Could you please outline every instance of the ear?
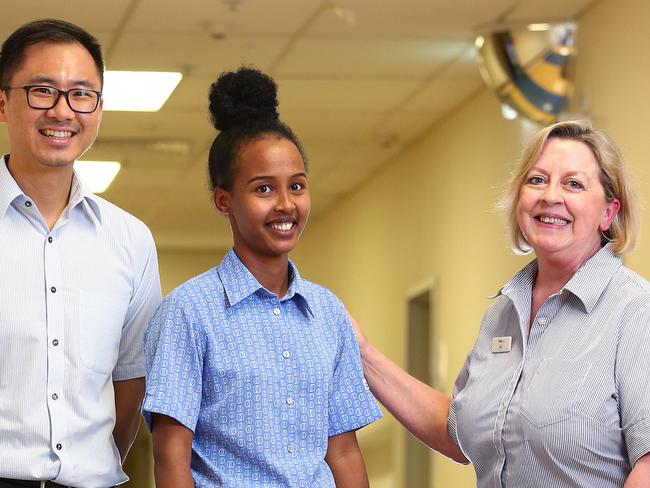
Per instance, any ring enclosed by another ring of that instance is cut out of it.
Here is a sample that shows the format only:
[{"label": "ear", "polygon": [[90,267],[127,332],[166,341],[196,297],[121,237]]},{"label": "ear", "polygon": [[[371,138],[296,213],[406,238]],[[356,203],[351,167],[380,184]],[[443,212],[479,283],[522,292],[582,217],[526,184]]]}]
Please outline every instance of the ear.
[{"label": "ear", "polygon": [[615,198],[610,202],[608,202],[608,205],[603,214],[600,225],[600,230],[604,232],[609,229],[613,220],[619,211],[620,209],[620,201]]},{"label": "ear", "polygon": [[216,207],[218,211],[225,215],[229,214],[231,210],[231,198],[229,192],[222,188],[218,186],[214,189],[213,198]]},{"label": "ear", "polygon": [[6,114],[7,96],[6,91],[2,90],[0,90],[0,122],[6,122],[7,120]]}]

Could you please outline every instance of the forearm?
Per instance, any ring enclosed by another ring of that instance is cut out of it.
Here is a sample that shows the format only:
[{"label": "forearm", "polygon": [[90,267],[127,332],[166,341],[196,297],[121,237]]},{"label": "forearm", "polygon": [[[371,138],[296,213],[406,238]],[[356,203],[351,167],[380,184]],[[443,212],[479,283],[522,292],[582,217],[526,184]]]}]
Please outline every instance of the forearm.
[{"label": "forearm", "polygon": [[637,460],[633,468],[624,485],[624,488],[650,488],[650,454],[646,454]]},{"label": "forearm", "polygon": [[156,488],[194,488],[194,484],[189,463],[180,463],[175,459],[156,457],[154,460],[154,473]]},{"label": "forearm", "polygon": [[113,382],[115,394],[116,420],[113,432],[114,440],[120,454],[121,460],[123,463],[131,446],[135,440],[140,422],[140,409],[142,402],[145,387],[144,378],[137,378],[131,380]]},{"label": "forearm", "polygon": [[376,397],[406,429],[431,448],[456,461],[462,463],[468,462],[462,452],[448,434],[448,415],[451,402],[451,398],[414,378],[369,343],[365,343],[362,349],[361,353],[365,376],[373,393]]},{"label": "forearm", "polygon": [[336,488],[369,488],[369,482],[365,463],[361,452],[358,445],[355,432],[351,431],[346,433],[340,434],[329,438],[326,460],[334,477]]},{"label": "forearm", "polygon": [[173,418],[159,414],[153,414],[152,420],[153,424],[152,436],[153,444],[154,472],[156,488],[193,488],[194,484],[191,472],[191,460],[193,432],[185,427]]}]

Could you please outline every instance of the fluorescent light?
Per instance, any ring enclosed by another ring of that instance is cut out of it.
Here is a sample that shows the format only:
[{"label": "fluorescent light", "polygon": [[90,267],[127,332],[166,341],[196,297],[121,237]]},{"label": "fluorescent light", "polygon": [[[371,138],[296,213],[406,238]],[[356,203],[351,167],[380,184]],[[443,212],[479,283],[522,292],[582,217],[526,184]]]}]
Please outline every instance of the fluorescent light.
[{"label": "fluorescent light", "polygon": [[102,193],[107,189],[120,170],[121,164],[115,161],[75,161],[74,168],[77,174],[89,189],[92,193]]},{"label": "fluorescent light", "polygon": [[134,111],[155,112],[161,108],[182,79],[182,74],[177,72],[120,71],[106,71],[104,74],[103,109],[109,111]]},{"label": "fluorescent light", "polygon": [[551,29],[551,24],[547,23],[532,23],[527,26],[527,27],[529,31],[547,31]]}]

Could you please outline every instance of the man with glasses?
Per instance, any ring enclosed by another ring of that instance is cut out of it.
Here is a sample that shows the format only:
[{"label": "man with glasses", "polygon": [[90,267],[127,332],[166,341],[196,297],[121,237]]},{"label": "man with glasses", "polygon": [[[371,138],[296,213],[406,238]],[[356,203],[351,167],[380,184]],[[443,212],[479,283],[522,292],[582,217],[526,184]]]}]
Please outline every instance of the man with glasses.
[{"label": "man with glasses", "polygon": [[8,37],[0,51],[0,121],[7,123],[10,147],[0,164],[0,487],[110,487],[128,480],[121,467],[139,425],[139,408],[144,394],[143,328],[161,298],[156,253],[151,233],[142,222],[88,191],[73,171],[73,162],[90,147],[96,136],[102,115],[103,58],[97,40],[74,24],[55,20],[41,20],[24,25]]}]

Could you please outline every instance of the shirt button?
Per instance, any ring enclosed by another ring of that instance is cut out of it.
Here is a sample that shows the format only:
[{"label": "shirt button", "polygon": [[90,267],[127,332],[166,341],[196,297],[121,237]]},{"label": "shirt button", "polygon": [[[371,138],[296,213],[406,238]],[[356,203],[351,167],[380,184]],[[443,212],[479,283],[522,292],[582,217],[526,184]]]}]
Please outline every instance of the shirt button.
[{"label": "shirt button", "polygon": [[53,242],[53,238],[50,236],[48,236],[48,242],[51,243]]},{"label": "shirt button", "polygon": [[290,453],[292,453],[294,451],[294,447],[290,445],[287,447],[287,451]]},{"label": "shirt button", "polygon": [[538,319],[538,323],[541,325],[543,325],[547,322],[547,318],[543,316]]},{"label": "shirt button", "polygon": [[286,400],[286,402],[288,405],[292,405],[294,402],[293,398],[292,397],[288,397]]},{"label": "shirt button", "polygon": [[54,287],[51,287],[50,289],[52,293],[56,293],[57,289],[56,291],[56,287],[52,286]]},{"label": "shirt button", "polygon": [[62,448],[62,444],[61,443],[57,443],[56,445],[56,449],[59,450],[63,449]]},{"label": "shirt button", "polygon": [[52,399],[54,400],[58,400],[58,395],[55,393],[54,392],[51,396]]},{"label": "shirt button", "polygon": [[30,201],[26,201],[25,204],[26,207],[31,207],[32,203]]},{"label": "shirt button", "polygon": [[277,307],[273,309],[273,313],[276,315],[279,315],[280,313],[280,308]]},{"label": "shirt button", "polygon": [[53,347],[54,346],[58,346],[59,342],[58,339],[54,339],[52,342]]},{"label": "shirt button", "polygon": [[289,359],[291,356],[291,352],[285,350],[282,354],[282,355],[285,359]]}]

